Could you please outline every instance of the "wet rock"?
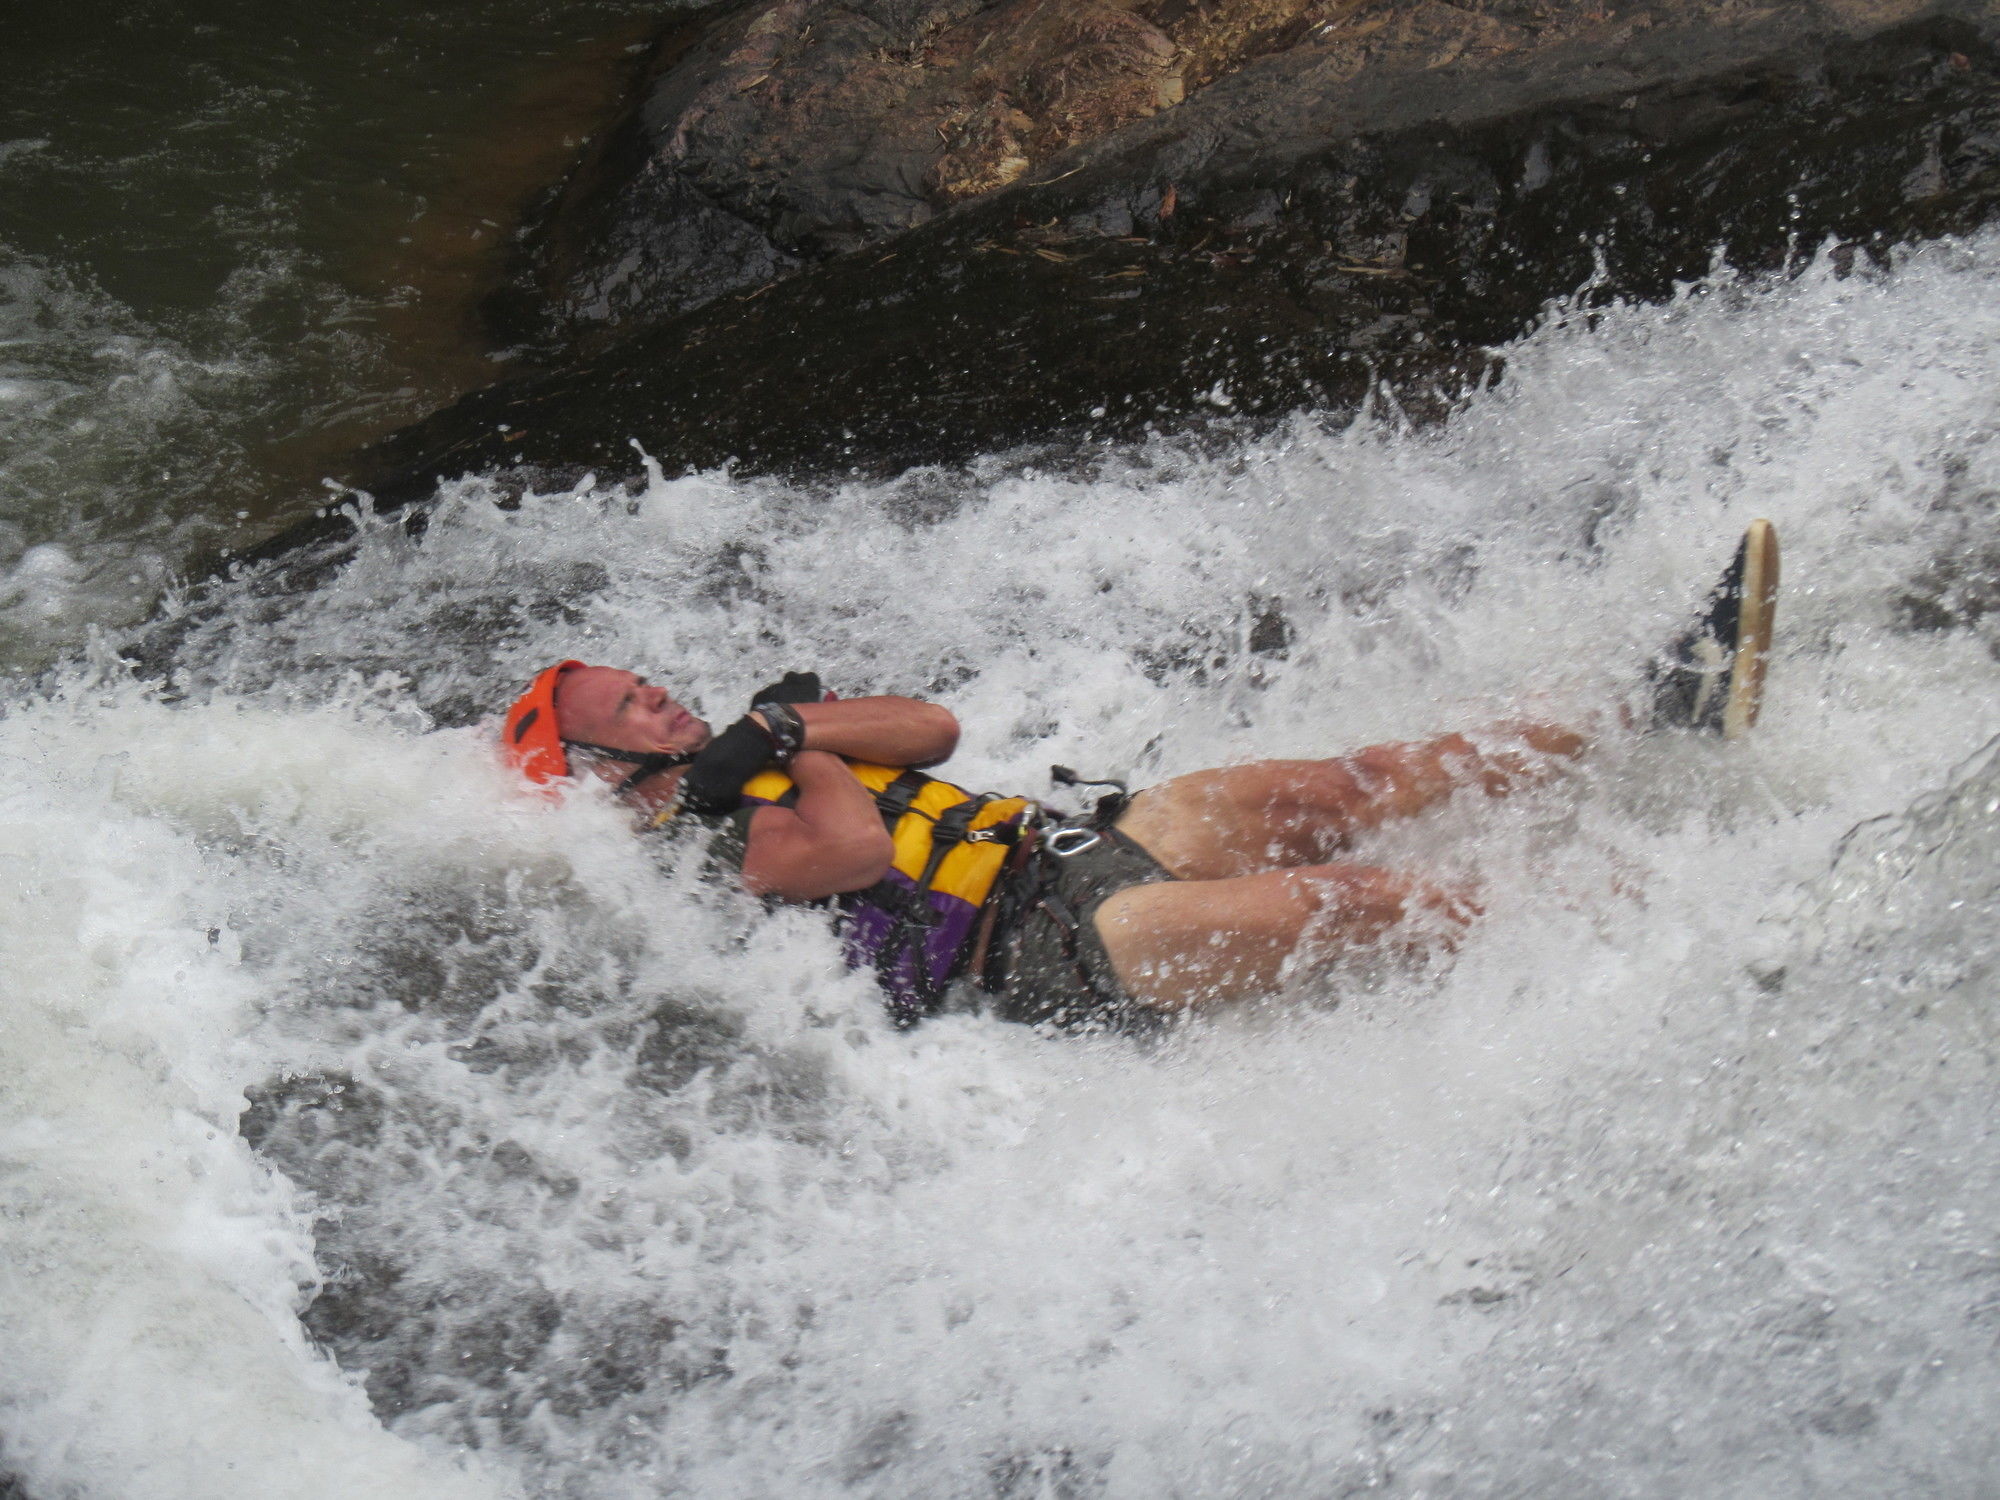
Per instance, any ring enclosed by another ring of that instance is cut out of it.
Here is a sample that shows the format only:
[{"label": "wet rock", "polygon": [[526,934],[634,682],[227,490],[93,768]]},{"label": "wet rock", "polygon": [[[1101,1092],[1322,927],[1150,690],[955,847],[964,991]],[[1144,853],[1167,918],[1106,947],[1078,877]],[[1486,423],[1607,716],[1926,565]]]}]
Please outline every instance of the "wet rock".
[{"label": "wet rock", "polygon": [[[601,324],[628,326],[679,313],[725,291],[768,281],[805,263],[891,238],[957,203],[1002,190],[1060,151],[1181,102],[1194,58],[1140,6],[1109,0],[868,0],[853,4],[778,0],[710,10],[674,28],[662,42],[652,80],[632,115],[601,153],[583,163],[540,227],[530,279],[551,325],[569,334]],[[1181,29],[1196,31],[1195,12],[1181,3]]]},{"label": "wet rock", "polygon": [[[636,441],[672,469],[725,462],[796,472],[892,471],[1063,434],[1128,437],[1165,422],[1255,419],[1309,405],[1340,407],[1387,377],[1415,416],[1492,367],[1487,349],[1522,332],[1548,303],[1596,277],[1597,297],[1656,297],[1706,273],[1718,248],[1744,269],[1772,269],[1832,236],[1866,248],[1979,223],[2000,199],[2000,65],[1976,32],[1949,23],[1615,98],[1351,138],[1267,181],[1200,189],[1183,183],[1119,204],[1080,178],[970,206],[902,236],[893,249],[850,252],[754,293],[737,293],[535,379],[478,394],[377,449],[356,479],[391,504],[426,492],[437,477],[476,470],[633,472]],[[1094,226],[1123,212],[1150,232],[1108,237]]]},{"label": "wet rock", "polygon": [[1276,183],[1306,156],[1355,139],[1437,122],[1450,126],[1554,103],[1626,95],[1866,36],[1948,9],[1990,22],[1992,0],[1834,0],[1785,6],[1747,6],[1732,0],[1030,0],[758,0],[704,11],[670,30],[633,112],[601,151],[581,165],[541,223],[514,316],[524,329],[563,336],[641,326],[680,314],[726,292],[762,285],[824,258],[880,244],[969,204],[1017,198],[1024,213],[1036,187],[1081,176],[1093,202],[1067,222],[1078,231],[1118,236],[1171,217],[1176,200],[1218,189],[1235,198],[1220,220],[1243,229],[1276,222]]},{"label": "wet rock", "polygon": [[[1159,430],[1241,429],[1307,407],[1340,413],[1386,383],[1413,421],[1446,411],[1465,384],[1497,373],[1495,348],[1529,328],[1555,298],[1572,298],[1579,312],[1611,298],[1655,299],[1708,274],[1718,252],[1744,271],[1777,271],[1831,240],[1860,268],[1901,241],[1970,229],[2000,208],[2000,61],[1985,30],[1950,18],[1696,77],[1502,113],[1351,133],[1270,171],[1268,154],[1232,180],[1216,137],[1181,137],[1174,176],[1135,190],[1118,162],[966,203],[883,245],[832,256],[779,281],[724,296],[540,374],[474,394],[360,456],[346,476],[386,511],[413,505],[413,529],[439,478],[489,472],[506,489],[636,473],[639,444],[671,473],[721,464],[794,475],[882,474],[1040,443],[1060,457]],[[283,560],[268,588],[307,587],[340,559],[350,522],[324,512],[235,563]],[[163,627],[136,651],[149,668],[171,668],[175,627]]]}]

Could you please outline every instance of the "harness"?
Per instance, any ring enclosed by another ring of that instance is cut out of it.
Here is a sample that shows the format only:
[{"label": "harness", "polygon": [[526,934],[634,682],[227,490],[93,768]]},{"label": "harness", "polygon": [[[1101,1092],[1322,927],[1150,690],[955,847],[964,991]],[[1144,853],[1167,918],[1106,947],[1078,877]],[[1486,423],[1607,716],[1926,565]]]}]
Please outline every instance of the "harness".
[{"label": "harness", "polygon": [[995,904],[997,909],[977,964],[981,987],[995,993],[1006,984],[1007,938],[1028,920],[1040,918],[1055,926],[1059,949],[1082,989],[1107,1011],[1122,1008],[1128,999],[1114,981],[1086,959],[1082,940],[1085,918],[1062,892],[1066,861],[1109,840],[1125,840],[1112,827],[1132,798],[1123,782],[1087,780],[1065,766],[1052,766],[1052,781],[1065,786],[1108,786],[1116,789],[1099,799],[1088,821],[1031,830],[1010,867],[1009,876]]},{"label": "harness", "polygon": [[[1111,827],[1130,799],[1121,784],[1088,781],[1055,767],[1058,785],[1114,786],[1087,821],[1043,827],[1041,804],[1027,798],[975,793],[923,772],[850,760],[849,769],[871,794],[895,845],[890,870],[872,886],[833,898],[849,965],[873,972],[895,1025],[906,1028],[937,1012],[950,981],[968,974],[988,992],[1003,986],[1009,939],[1023,921],[1046,920],[1055,926],[1061,952],[1083,988],[1105,1007],[1122,1007],[1127,997],[1085,955],[1081,938],[1085,921],[1062,887],[1067,859],[1120,836]],[[770,769],[743,785],[743,808],[796,805],[798,790],[788,775]],[[685,814],[669,806],[649,820],[656,829]]]}]

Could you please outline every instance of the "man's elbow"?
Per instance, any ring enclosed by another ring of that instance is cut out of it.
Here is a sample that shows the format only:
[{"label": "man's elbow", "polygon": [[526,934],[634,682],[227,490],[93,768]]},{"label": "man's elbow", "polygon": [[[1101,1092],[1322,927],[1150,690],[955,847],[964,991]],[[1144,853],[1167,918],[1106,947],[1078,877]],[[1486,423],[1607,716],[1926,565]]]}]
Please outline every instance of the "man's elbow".
[{"label": "man's elbow", "polygon": [[921,712],[921,731],[926,743],[926,751],[919,759],[919,764],[932,764],[949,758],[956,750],[960,736],[960,725],[954,713],[938,704],[917,701],[915,705]]},{"label": "man's elbow", "polygon": [[877,820],[872,828],[855,840],[839,891],[831,894],[865,888],[878,882],[886,876],[893,864],[896,850],[894,838],[884,824]]}]

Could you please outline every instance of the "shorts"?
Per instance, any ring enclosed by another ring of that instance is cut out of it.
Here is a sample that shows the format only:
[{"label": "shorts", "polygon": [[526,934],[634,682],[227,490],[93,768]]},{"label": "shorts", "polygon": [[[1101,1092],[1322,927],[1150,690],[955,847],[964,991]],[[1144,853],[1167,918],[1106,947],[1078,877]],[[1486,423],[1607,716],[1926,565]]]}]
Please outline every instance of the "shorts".
[{"label": "shorts", "polygon": [[1144,1029],[1158,1023],[1159,1013],[1125,993],[1095,925],[1096,912],[1111,895],[1134,886],[1176,879],[1155,858],[1128,837],[1107,828],[1094,846],[1066,858],[1040,850],[1025,875],[1039,881],[1001,939],[1002,966],[990,1012],[1004,1020],[1069,1029]]}]

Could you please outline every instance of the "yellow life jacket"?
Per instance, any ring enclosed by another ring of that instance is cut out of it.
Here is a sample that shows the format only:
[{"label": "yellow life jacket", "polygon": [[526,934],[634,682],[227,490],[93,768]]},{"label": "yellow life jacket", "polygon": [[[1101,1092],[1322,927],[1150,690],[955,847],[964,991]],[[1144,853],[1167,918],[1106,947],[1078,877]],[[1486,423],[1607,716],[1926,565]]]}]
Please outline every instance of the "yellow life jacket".
[{"label": "yellow life jacket", "polygon": [[[873,969],[898,1020],[908,1024],[935,1010],[947,982],[960,970],[974,943],[978,919],[1040,806],[1031,799],[974,793],[923,772],[852,760],[848,767],[873,796],[895,843],[890,871],[875,885],[839,898],[848,959],[853,966]],[[784,772],[766,770],[743,787],[745,804],[787,806],[796,801],[796,785]],[[669,811],[653,821],[657,827],[672,815]]]},{"label": "yellow life jacket", "polygon": [[[944,780],[920,772],[867,762],[849,761],[850,770],[874,796],[895,841],[892,869],[919,883],[930,869],[929,890],[981,907],[997,883],[1023,818],[1038,805],[1025,797],[979,796]],[[747,801],[787,806],[795,791],[791,778],[778,771],[766,771],[751,779],[742,790]],[[963,818],[963,839],[952,839],[949,830]],[[947,831],[942,847],[936,838],[941,827]],[[933,854],[940,855],[933,870]],[[945,816],[962,807],[963,813]]]}]

